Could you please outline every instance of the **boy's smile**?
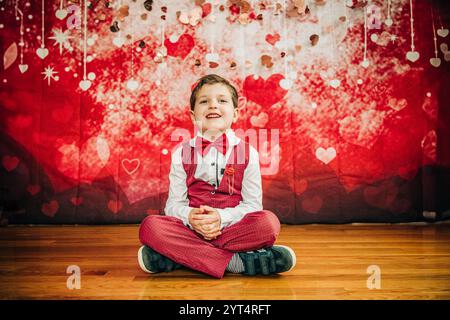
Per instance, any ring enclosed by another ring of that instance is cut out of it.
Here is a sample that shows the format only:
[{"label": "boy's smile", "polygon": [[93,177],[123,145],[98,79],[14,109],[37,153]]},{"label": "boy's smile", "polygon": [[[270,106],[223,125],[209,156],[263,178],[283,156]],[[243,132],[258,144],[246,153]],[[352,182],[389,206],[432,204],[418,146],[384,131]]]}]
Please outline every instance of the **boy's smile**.
[{"label": "boy's smile", "polygon": [[218,83],[213,84],[206,84],[198,91],[195,104],[194,111],[191,110],[191,118],[194,123],[199,129],[205,137],[214,139],[222,133],[226,132],[227,129],[231,128],[232,123],[236,122],[238,117],[238,109],[234,107],[230,91],[225,85]]}]

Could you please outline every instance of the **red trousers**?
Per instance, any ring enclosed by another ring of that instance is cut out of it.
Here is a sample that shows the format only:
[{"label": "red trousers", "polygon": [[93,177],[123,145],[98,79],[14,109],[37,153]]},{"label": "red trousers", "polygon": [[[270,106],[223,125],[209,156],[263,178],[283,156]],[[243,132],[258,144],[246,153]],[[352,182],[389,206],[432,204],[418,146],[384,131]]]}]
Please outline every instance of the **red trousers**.
[{"label": "red trousers", "polygon": [[240,221],[222,230],[222,234],[214,240],[208,241],[185,225],[180,219],[169,216],[152,215],[145,218],[141,224],[139,231],[139,236],[141,243],[150,247],[159,253],[184,266],[204,273],[217,278],[223,278],[227,266],[234,253],[256,250],[273,245],[280,231],[280,222],[275,214],[267,210],[263,210],[246,214]]}]

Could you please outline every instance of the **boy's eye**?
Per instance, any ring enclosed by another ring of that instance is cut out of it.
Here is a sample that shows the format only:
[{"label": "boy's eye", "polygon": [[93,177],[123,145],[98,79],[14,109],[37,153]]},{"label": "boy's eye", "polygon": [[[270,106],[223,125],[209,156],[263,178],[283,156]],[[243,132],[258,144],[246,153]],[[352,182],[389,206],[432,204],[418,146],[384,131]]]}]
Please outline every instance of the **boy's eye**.
[{"label": "boy's eye", "polygon": [[221,99],[223,100],[219,100],[222,102],[227,102],[227,100]]},{"label": "boy's eye", "polygon": [[200,101],[200,104],[207,102],[205,101]]}]

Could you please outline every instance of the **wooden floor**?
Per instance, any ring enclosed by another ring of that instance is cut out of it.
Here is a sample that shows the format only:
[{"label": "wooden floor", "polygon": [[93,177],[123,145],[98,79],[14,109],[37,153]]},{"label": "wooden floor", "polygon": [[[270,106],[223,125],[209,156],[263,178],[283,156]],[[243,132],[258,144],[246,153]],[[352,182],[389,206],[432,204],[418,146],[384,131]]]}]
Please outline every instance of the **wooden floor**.
[{"label": "wooden floor", "polygon": [[[295,269],[286,274],[267,277],[250,277],[228,274],[221,280],[214,279],[196,272],[185,270],[148,276],[140,270],[135,257],[139,246],[137,225],[104,226],[12,226],[0,228],[0,299],[20,298],[43,299],[266,299],[450,299],[450,223],[417,225],[308,225],[296,226],[284,225],[277,243],[292,246],[296,252],[298,260]],[[68,290],[66,284],[69,275],[65,272],[69,265],[78,265],[81,270],[81,290]],[[367,267],[377,265],[381,271],[381,289],[367,289]]]}]

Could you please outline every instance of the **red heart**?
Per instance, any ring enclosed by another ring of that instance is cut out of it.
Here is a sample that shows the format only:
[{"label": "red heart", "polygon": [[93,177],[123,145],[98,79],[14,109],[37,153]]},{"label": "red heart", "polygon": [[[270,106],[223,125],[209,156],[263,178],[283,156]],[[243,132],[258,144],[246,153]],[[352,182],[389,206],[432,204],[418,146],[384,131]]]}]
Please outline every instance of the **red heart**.
[{"label": "red heart", "polygon": [[304,199],[302,202],[302,208],[306,211],[310,213],[316,213],[319,211],[323,204],[323,200],[318,196],[314,196],[314,197]]},{"label": "red heart", "polygon": [[302,179],[298,180],[295,180],[295,191],[297,195],[299,195],[306,191],[308,184],[306,179]]},{"label": "red heart", "polygon": [[274,46],[276,42],[280,40],[280,35],[277,33],[273,34],[273,35],[271,34],[267,34],[265,38],[265,40],[269,43]]},{"label": "red heart", "polygon": [[202,5],[202,9],[203,13],[202,14],[202,18],[206,17],[210,12],[211,14],[211,10],[212,8],[211,3],[206,3]]},{"label": "red heart", "polygon": [[256,78],[252,75],[247,76],[244,81],[243,88],[243,92],[247,99],[252,101],[266,108],[271,106],[279,101],[286,95],[287,91],[280,87],[279,82],[284,79],[283,75],[279,74],[272,74],[266,81],[261,77]]},{"label": "red heart", "polygon": [[250,119],[251,124],[256,127],[264,128],[267,123],[269,119],[268,113],[262,112],[260,114],[256,116],[257,115],[252,116]]},{"label": "red heart", "polygon": [[130,175],[134,173],[139,167],[140,163],[139,159],[133,159],[131,160],[127,159],[123,159],[122,162],[122,166],[126,172]]},{"label": "red heart", "polygon": [[48,203],[44,203],[41,210],[45,215],[50,217],[54,217],[59,208],[59,205],[57,201],[55,200],[53,200]]},{"label": "red heart", "polygon": [[72,196],[71,201],[74,206],[78,206],[82,204],[83,200],[83,198],[81,197],[73,197]]},{"label": "red heart", "polygon": [[110,200],[108,203],[108,208],[115,214],[122,209],[122,204],[120,200]]},{"label": "red heart", "polygon": [[6,155],[5,157],[4,155],[2,162],[5,169],[9,172],[15,169],[18,165],[20,161],[19,158],[18,158],[14,156],[10,156]]},{"label": "red heart", "polygon": [[369,205],[380,208],[385,209],[389,207],[393,203],[396,198],[398,192],[398,188],[393,182],[389,182],[378,186],[374,186],[366,187],[363,192],[365,200]]},{"label": "red heart", "polygon": [[40,190],[40,186],[38,185],[28,185],[27,190],[31,195],[33,195],[37,194]]},{"label": "red heart", "polygon": [[179,37],[179,38],[177,42],[173,43],[169,39],[165,39],[164,44],[167,49],[167,55],[170,56],[176,57],[180,57],[183,59],[188,55],[193,48],[195,43],[193,37],[188,34],[184,34]]}]

